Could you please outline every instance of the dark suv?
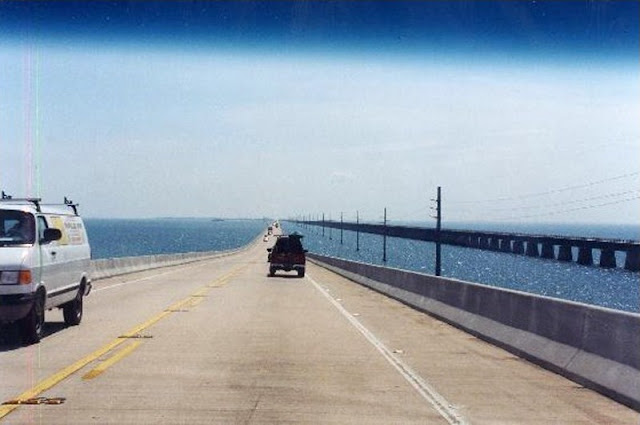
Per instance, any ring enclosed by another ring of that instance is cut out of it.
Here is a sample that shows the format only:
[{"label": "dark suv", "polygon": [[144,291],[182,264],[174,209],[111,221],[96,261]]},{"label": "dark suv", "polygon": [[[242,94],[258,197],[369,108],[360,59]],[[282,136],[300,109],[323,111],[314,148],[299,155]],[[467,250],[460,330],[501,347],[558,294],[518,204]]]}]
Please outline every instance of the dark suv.
[{"label": "dark suv", "polygon": [[289,271],[293,270],[297,271],[299,277],[304,277],[306,260],[305,254],[307,251],[303,249],[301,241],[303,236],[297,233],[292,233],[294,234],[278,236],[273,248],[268,248],[269,273],[270,277],[275,275],[276,270],[280,270]]}]

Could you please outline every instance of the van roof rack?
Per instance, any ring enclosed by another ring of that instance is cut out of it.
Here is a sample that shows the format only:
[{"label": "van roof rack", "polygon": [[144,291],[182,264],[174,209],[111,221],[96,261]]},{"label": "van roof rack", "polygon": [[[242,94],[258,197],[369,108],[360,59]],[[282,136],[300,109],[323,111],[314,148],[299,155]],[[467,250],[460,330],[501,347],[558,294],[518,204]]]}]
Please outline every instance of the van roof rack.
[{"label": "van roof rack", "polygon": [[54,206],[59,205],[63,205],[71,208],[76,216],[78,215],[78,209],[79,204],[72,201],[65,196],[62,204],[50,203],[52,204],[42,204],[41,198],[13,198],[13,196],[9,195],[4,191],[2,191],[1,196],[2,194],[1,201],[8,202],[13,202],[17,203],[22,202],[27,202],[32,203],[35,207],[37,212],[41,212],[41,206],[44,205]]},{"label": "van roof rack", "polygon": [[7,194],[3,190],[2,193],[1,201],[8,202],[28,202],[34,204],[35,207],[38,212],[41,212],[40,206],[41,204],[41,198],[13,198],[13,196]]},{"label": "van roof rack", "polygon": [[65,205],[71,208],[76,216],[78,215],[78,212],[77,207],[80,205],[77,203],[73,203],[73,201],[64,196],[64,205]]}]

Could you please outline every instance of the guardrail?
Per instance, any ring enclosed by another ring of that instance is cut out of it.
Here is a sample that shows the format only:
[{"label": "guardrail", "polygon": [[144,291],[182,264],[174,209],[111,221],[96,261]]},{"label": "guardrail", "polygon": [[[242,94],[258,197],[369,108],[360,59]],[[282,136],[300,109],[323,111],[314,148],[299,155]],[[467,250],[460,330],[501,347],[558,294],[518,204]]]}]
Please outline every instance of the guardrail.
[{"label": "guardrail", "polygon": [[640,411],[640,314],[635,314],[457,280],[367,264],[313,254],[308,254],[310,260],[350,279],[416,308],[570,379]]},{"label": "guardrail", "polygon": [[186,253],[166,254],[139,256],[99,259],[91,261],[91,266],[90,275],[93,280],[105,279],[110,277],[153,269],[167,267],[199,261],[222,257],[241,252],[260,242],[262,237],[263,231],[258,237],[248,244],[242,247],[234,249],[222,251],[194,252]]}]

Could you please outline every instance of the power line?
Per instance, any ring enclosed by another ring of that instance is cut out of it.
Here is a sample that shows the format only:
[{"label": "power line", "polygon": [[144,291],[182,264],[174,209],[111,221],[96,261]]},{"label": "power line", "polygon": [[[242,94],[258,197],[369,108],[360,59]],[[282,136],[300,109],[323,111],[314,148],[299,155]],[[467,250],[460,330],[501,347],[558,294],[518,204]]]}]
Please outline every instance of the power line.
[{"label": "power line", "polygon": [[583,184],[554,189],[542,192],[533,193],[510,197],[505,197],[489,199],[464,201],[451,202],[448,204],[473,204],[493,202],[505,202],[537,197],[579,189],[595,186],[600,184],[612,181],[619,180],[639,175],[640,172],[634,172],[590,182]]},{"label": "power line", "polygon": [[420,208],[407,214],[408,217],[412,217],[418,215],[419,213],[423,213],[428,212],[426,211],[430,209],[430,206],[427,205]]},{"label": "power line", "polygon": [[615,201],[592,205],[585,206],[562,210],[548,212],[539,214],[527,215],[515,217],[506,217],[498,218],[498,220],[515,220],[519,219],[540,217],[547,216],[556,215],[569,212],[573,212],[583,210],[587,210],[601,207],[606,206],[619,204],[635,200],[640,199],[640,196],[636,196],[634,197]]},{"label": "power line", "polygon": [[640,190],[632,190],[621,192],[613,193],[585,198],[563,202],[551,204],[542,204],[525,206],[502,208],[494,208],[483,210],[485,211],[496,212],[513,211],[517,210],[538,209],[546,208],[551,207],[561,207],[567,205],[575,204],[600,199],[613,198],[634,193],[640,193]]}]

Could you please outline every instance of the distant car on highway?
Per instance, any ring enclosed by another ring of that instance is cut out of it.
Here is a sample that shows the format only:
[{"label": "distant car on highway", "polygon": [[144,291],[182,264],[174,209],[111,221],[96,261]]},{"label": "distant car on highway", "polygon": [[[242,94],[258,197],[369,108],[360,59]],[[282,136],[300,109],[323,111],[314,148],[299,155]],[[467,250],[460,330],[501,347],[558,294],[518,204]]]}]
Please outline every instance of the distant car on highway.
[{"label": "distant car on highway", "polygon": [[264,235],[263,240],[263,242],[268,242],[269,240],[268,235]]},{"label": "distant car on highway", "polygon": [[299,277],[304,277],[305,273],[306,259],[305,253],[308,251],[303,248],[301,241],[303,235],[295,232],[289,235],[284,235],[278,236],[276,242],[272,248],[268,248],[269,275],[274,276],[277,270],[291,271],[295,270]]}]

